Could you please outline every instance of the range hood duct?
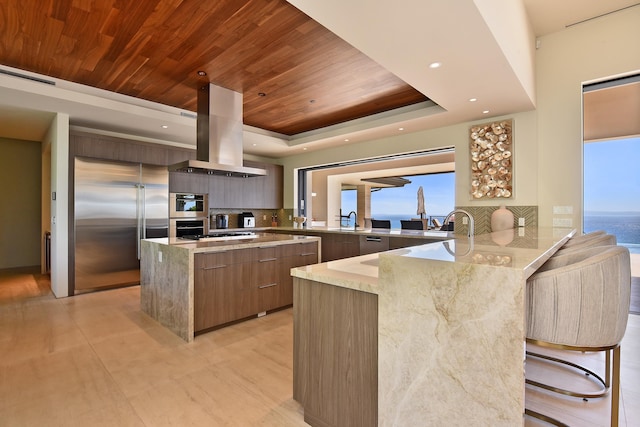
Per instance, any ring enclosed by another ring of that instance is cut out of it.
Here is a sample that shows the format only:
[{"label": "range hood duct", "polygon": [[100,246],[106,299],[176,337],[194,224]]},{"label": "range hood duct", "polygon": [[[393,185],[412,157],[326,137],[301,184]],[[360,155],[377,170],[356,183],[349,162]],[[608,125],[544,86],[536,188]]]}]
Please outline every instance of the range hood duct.
[{"label": "range hood duct", "polygon": [[242,119],[243,97],[240,93],[211,84],[202,87],[198,90],[197,107],[197,151],[196,160],[189,160],[169,166],[169,171],[210,174],[239,177],[266,176],[267,170],[243,166],[243,126]]}]

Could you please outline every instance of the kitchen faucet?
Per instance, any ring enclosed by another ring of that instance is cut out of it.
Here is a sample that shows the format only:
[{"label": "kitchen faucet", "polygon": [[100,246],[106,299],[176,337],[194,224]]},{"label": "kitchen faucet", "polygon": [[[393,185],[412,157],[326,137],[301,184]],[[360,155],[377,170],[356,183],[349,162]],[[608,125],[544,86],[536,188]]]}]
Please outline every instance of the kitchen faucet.
[{"label": "kitchen faucet", "polygon": [[471,214],[468,212],[462,209],[455,209],[447,215],[444,220],[444,224],[442,225],[448,225],[451,217],[452,216],[457,213],[461,213],[466,215],[469,219],[468,232],[468,237],[472,237],[475,233],[474,228],[474,220]]},{"label": "kitchen faucet", "polygon": [[357,215],[355,211],[351,211],[346,217],[348,220],[349,222],[350,220],[351,214],[355,215],[354,216],[354,230],[356,230],[358,225],[357,222]]},{"label": "kitchen faucet", "polygon": [[352,213],[354,216],[354,230],[356,230],[357,226],[357,215],[355,211],[351,211],[348,215],[342,215],[342,210],[340,210],[340,216],[339,214],[340,222],[340,228],[343,228],[342,223],[342,219],[346,219],[347,221],[347,226],[348,226]]}]

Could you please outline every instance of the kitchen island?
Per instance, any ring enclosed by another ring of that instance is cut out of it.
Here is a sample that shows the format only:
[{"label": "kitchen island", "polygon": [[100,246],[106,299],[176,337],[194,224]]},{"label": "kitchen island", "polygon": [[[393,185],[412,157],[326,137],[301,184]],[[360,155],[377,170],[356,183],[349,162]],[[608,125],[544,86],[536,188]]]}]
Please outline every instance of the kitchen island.
[{"label": "kitchen island", "polygon": [[303,405],[306,422],[313,426],[367,426],[470,425],[513,426],[523,424],[524,402],[525,280],[576,232],[569,229],[520,228],[468,238],[464,236],[449,240],[294,269],[294,399]]},{"label": "kitchen island", "polygon": [[207,331],[225,324],[291,305],[293,298],[291,268],[318,262],[320,258],[319,237],[257,233],[251,238],[210,241],[189,241],[173,238],[146,239],[141,242],[141,309],[150,316],[185,340],[192,341],[196,333]]}]

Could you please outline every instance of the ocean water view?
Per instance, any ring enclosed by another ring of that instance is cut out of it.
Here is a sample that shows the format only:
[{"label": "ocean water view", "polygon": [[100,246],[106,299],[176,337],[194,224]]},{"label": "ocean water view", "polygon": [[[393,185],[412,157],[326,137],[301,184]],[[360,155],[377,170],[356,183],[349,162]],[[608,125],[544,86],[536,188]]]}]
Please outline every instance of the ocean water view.
[{"label": "ocean water view", "polygon": [[638,213],[607,213],[589,214],[584,217],[584,233],[600,230],[604,230],[608,233],[616,236],[618,244],[628,247],[631,253],[640,253],[640,212]]}]

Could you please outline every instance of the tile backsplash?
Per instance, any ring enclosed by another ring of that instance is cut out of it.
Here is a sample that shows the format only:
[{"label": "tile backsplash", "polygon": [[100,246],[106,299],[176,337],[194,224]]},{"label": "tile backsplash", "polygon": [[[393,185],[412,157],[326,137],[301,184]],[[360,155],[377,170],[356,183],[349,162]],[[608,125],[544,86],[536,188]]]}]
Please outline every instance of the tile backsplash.
[{"label": "tile backsplash", "polygon": [[[474,218],[475,234],[491,233],[491,214],[501,206],[458,206],[457,208],[465,210],[471,214]],[[514,214],[514,227],[518,228],[518,218],[524,218],[527,227],[538,227],[538,206],[512,206],[506,205],[504,206]],[[467,227],[456,221],[455,230],[456,233],[467,233]]]},{"label": "tile backsplash", "polygon": [[277,215],[278,226],[293,226],[293,221],[288,218],[294,216],[293,209],[228,209],[216,208],[209,210],[209,217],[213,216],[213,221],[210,221],[211,230],[215,229],[215,215],[220,214],[225,214],[229,215],[229,219],[228,228],[238,228],[238,214],[245,212],[251,212],[255,217],[256,227],[270,227],[272,224],[272,215]]},{"label": "tile backsplash", "polygon": [[[211,229],[215,229],[215,214],[229,214],[229,220],[228,228],[238,228],[238,214],[245,212],[250,212],[256,217],[256,227],[270,227],[272,215],[276,213],[278,221],[278,226],[285,227],[292,227],[294,222],[288,218],[294,217],[294,209],[228,209],[217,208],[209,210],[209,214],[214,216],[214,218]],[[491,214],[500,207],[498,206],[459,206],[458,208],[468,211],[474,218],[475,234],[482,234],[491,232]],[[524,218],[526,226],[538,227],[538,206],[512,206],[506,205],[506,208],[513,212],[514,216],[514,227],[518,226],[518,218]],[[456,221],[456,233],[467,233],[467,227]]]}]

